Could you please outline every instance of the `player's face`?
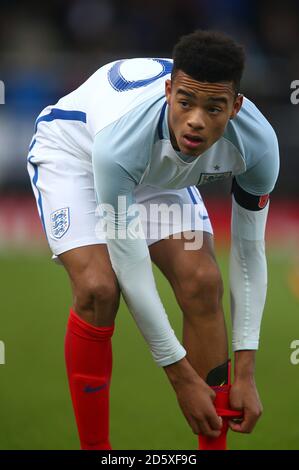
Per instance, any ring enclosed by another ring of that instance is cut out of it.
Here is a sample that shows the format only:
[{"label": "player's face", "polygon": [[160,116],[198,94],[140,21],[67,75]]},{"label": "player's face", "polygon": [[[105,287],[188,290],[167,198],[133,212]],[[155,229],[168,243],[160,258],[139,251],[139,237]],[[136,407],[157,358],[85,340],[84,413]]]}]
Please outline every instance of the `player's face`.
[{"label": "player's face", "polygon": [[196,157],[200,155],[212,146],[223,134],[226,126],[229,120],[234,118],[241,107],[243,96],[236,96],[232,82],[221,82],[217,83],[201,82],[195,80],[182,71],[178,71],[173,81],[169,80],[166,81],[166,98],[169,106],[168,121],[172,145],[175,149],[180,151],[187,155]]}]

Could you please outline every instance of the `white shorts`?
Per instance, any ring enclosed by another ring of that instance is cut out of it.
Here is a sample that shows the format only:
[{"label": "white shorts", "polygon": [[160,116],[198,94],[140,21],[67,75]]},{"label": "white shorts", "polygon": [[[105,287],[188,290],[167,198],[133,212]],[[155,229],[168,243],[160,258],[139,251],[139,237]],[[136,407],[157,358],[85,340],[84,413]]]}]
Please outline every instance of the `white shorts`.
[{"label": "white shorts", "polygon": [[[99,228],[99,217],[96,210],[97,206],[95,193],[92,163],[78,158],[73,154],[53,147],[50,152],[48,147],[39,143],[30,151],[28,159],[28,169],[39,213],[48,242],[55,258],[66,251],[83,246],[106,243],[105,236]],[[213,233],[211,224],[206,209],[197,187],[190,187],[177,190],[169,189],[162,189],[150,186],[140,185],[135,190],[136,203],[144,205],[146,211],[141,212],[140,217],[148,245],[152,244],[171,235],[192,230],[197,230]],[[182,217],[173,219],[166,214],[167,208],[174,204],[182,208]],[[150,211],[150,207],[164,204],[164,209],[160,211]]]}]

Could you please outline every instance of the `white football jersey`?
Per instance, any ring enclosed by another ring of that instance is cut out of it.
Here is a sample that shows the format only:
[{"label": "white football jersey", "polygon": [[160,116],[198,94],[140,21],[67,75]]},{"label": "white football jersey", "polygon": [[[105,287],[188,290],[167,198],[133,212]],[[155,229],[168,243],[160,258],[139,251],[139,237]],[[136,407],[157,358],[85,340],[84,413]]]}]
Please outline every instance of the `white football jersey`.
[{"label": "white football jersey", "polygon": [[[36,122],[36,132],[30,147],[30,160],[34,166],[33,184],[37,182],[39,165],[43,165],[46,160],[53,161],[53,154],[59,159],[59,151],[63,155],[66,174],[72,180],[67,172],[73,158],[79,161],[83,176],[87,165],[93,172],[95,187],[99,202],[107,205],[108,222],[111,228],[117,228],[115,238],[107,238],[107,245],[112,265],[117,276],[124,297],[158,364],[164,366],[179,360],[185,355],[185,351],[176,339],[168,323],[167,318],[155,286],[147,244],[145,240],[132,234],[130,213],[118,205],[118,196],[124,196],[128,207],[134,203],[136,191],[142,187],[179,189],[202,184],[234,175],[241,190],[254,196],[267,195],[273,188],[279,171],[279,153],[276,135],[270,124],[254,104],[245,98],[241,109],[235,118],[229,121],[222,137],[209,149],[198,157],[186,156],[174,150],[171,144],[168,123],[168,108],[165,97],[165,80],[170,77],[172,66],[171,59],[155,58],[117,60],[102,67],[77,89],[42,111]],[[243,208],[233,200],[232,245],[231,265],[235,274],[231,278],[233,329],[233,349],[257,349],[259,329],[266,289],[266,266],[263,241],[268,205],[258,212]],[[122,229],[128,229],[128,237],[122,238],[118,236]],[[34,155],[37,142],[38,155]]]},{"label": "white football jersey", "polygon": [[41,126],[47,126],[50,141],[51,134],[63,150],[70,151],[77,158],[90,161],[96,134],[98,142],[102,140],[103,151],[110,152],[111,158],[121,162],[126,171],[132,175],[138,184],[147,184],[167,188],[179,188],[198,185],[233,175],[238,175],[238,183],[247,191],[257,195],[268,193],[273,189],[278,170],[278,146],[276,136],[271,126],[254,104],[245,98],[242,108],[234,120],[230,120],[223,136],[209,149],[198,158],[185,156],[174,150],[170,142],[167,118],[168,109],[165,98],[165,80],[170,77],[172,66],[172,59],[154,58],[118,60],[102,67],[77,89],[59,100],[55,105],[46,107],[36,121],[36,129]]}]

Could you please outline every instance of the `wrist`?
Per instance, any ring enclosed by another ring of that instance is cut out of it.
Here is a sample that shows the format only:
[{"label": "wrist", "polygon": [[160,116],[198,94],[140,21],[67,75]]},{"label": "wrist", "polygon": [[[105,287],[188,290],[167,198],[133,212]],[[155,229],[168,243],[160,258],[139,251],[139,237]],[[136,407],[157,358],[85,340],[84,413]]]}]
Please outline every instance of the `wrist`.
[{"label": "wrist", "polygon": [[191,383],[199,379],[198,375],[186,358],[186,356],[179,361],[164,367],[165,372],[172,385],[175,387],[181,384]]},{"label": "wrist", "polygon": [[255,368],[255,362],[256,350],[242,350],[240,351],[236,351],[234,355],[234,381],[245,381],[243,380],[254,382]]}]

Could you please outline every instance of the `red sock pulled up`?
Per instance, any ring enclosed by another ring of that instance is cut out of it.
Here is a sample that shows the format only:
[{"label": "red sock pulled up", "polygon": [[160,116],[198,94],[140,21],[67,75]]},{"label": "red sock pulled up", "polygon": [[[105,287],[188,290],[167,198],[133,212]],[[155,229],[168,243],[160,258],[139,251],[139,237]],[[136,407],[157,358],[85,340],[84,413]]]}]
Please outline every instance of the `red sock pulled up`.
[{"label": "red sock pulled up", "polygon": [[109,437],[109,393],[112,370],[112,348],[111,339],[114,329],[114,325],[110,327],[96,327],[84,321],[71,309],[65,339],[65,358],[70,390],[82,449],[107,450],[111,449]]},{"label": "red sock pulled up", "polygon": [[215,393],[216,393],[216,397],[214,403],[216,410],[217,415],[222,418],[223,424],[219,438],[211,438],[201,435],[198,436],[198,442],[200,450],[227,450],[227,443],[228,421],[232,418],[241,417],[243,413],[230,409],[229,402],[229,394],[231,386],[231,375],[230,371],[231,365],[230,361],[228,361],[227,366],[227,383],[223,385],[217,386],[211,386]]},{"label": "red sock pulled up", "polygon": [[210,387],[216,392],[216,398],[214,402],[214,407],[215,405],[217,415],[222,417],[223,424],[220,436],[216,438],[209,438],[200,434],[198,438],[199,444],[199,449],[204,450],[227,450],[227,440],[228,422],[231,418],[236,416],[240,416],[240,413],[229,409],[229,395],[230,385],[224,385],[217,387]]}]

